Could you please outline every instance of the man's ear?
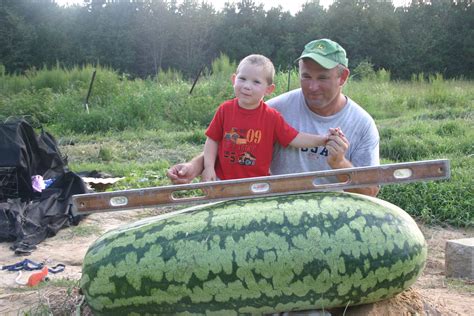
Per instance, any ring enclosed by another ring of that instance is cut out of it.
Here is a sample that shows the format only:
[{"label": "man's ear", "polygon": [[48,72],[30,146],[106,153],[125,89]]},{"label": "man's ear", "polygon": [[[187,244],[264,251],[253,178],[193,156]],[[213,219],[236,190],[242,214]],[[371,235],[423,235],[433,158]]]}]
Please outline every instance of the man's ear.
[{"label": "man's ear", "polygon": [[341,74],[339,79],[340,81],[340,86],[343,86],[346,82],[350,75],[350,71],[347,67],[343,69],[342,74]]},{"label": "man's ear", "polygon": [[233,85],[235,85],[236,74],[234,74],[236,73],[232,74],[231,78],[232,84]]},{"label": "man's ear", "polygon": [[275,89],[275,84],[272,84],[270,85],[266,88],[265,95],[268,95],[272,93]]}]

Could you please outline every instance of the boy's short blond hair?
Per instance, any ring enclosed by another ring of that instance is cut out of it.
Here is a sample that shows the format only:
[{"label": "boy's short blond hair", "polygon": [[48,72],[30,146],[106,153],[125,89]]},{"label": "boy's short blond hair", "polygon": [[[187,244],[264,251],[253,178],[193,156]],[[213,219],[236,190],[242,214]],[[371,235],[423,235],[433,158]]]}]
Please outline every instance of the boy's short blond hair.
[{"label": "boy's short blond hair", "polygon": [[253,55],[249,55],[241,60],[237,68],[236,72],[239,73],[240,68],[245,64],[253,65],[262,67],[264,72],[265,72],[265,76],[269,85],[273,84],[274,77],[275,73],[275,69],[273,64],[270,59],[262,55],[258,54],[251,54]]}]

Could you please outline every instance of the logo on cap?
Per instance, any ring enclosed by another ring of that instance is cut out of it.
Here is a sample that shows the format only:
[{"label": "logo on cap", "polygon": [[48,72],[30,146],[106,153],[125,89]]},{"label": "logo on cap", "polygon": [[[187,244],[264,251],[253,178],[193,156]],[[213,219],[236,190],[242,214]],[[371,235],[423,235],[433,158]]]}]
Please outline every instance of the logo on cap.
[{"label": "logo on cap", "polygon": [[305,45],[305,47],[301,55],[297,60],[304,58],[309,58],[319,64],[323,67],[327,69],[331,69],[335,67],[340,64],[346,67],[348,66],[348,61],[345,50],[337,43],[331,40],[327,39],[321,39],[319,40],[315,40]]}]

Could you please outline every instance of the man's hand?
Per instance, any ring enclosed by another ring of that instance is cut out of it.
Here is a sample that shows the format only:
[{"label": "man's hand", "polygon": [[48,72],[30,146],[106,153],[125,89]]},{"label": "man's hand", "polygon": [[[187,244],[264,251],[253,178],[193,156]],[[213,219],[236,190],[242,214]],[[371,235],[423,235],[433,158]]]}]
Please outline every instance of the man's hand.
[{"label": "man's hand", "polygon": [[[329,153],[327,161],[332,169],[337,169],[350,168],[354,166],[350,161],[345,158],[345,154],[350,146],[349,142],[340,128],[330,128],[329,131],[330,135],[326,147]],[[343,191],[362,194],[375,197],[379,191],[379,186],[372,186],[374,187],[369,187],[349,189]],[[339,181],[346,181],[345,176],[338,176]]]},{"label": "man's hand", "polygon": [[187,162],[189,163],[183,163],[175,165],[168,169],[167,173],[167,177],[175,184],[183,184],[191,182],[195,177],[190,171],[192,169],[191,164],[192,163]]},{"label": "man's hand", "polygon": [[342,131],[338,128],[329,128],[329,135],[327,143],[326,148],[329,152],[327,160],[332,169],[338,169],[352,167],[352,164],[345,158],[345,154],[350,146],[349,142]]}]

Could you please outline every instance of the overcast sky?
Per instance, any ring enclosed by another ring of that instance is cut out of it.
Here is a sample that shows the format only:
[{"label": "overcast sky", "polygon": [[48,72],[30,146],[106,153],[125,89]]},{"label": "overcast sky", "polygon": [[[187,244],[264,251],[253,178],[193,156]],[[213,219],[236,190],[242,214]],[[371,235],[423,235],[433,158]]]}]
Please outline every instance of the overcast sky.
[{"label": "overcast sky", "polygon": [[[302,5],[309,0],[254,0],[256,4],[264,3],[264,9],[267,10],[273,7],[278,7],[276,6],[281,5],[284,10],[289,10],[293,14],[299,11]],[[239,1],[227,0],[205,0],[206,2],[211,3],[217,10],[221,10],[226,2],[237,2]],[[56,3],[62,5],[78,3],[83,3],[83,0],[56,0]],[[393,3],[397,6],[408,4],[411,0],[393,0]],[[326,7],[330,5],[334,0],[320,0],[321,5]],[[390,1],[388,0],[379,0],[382,1]]]}]

